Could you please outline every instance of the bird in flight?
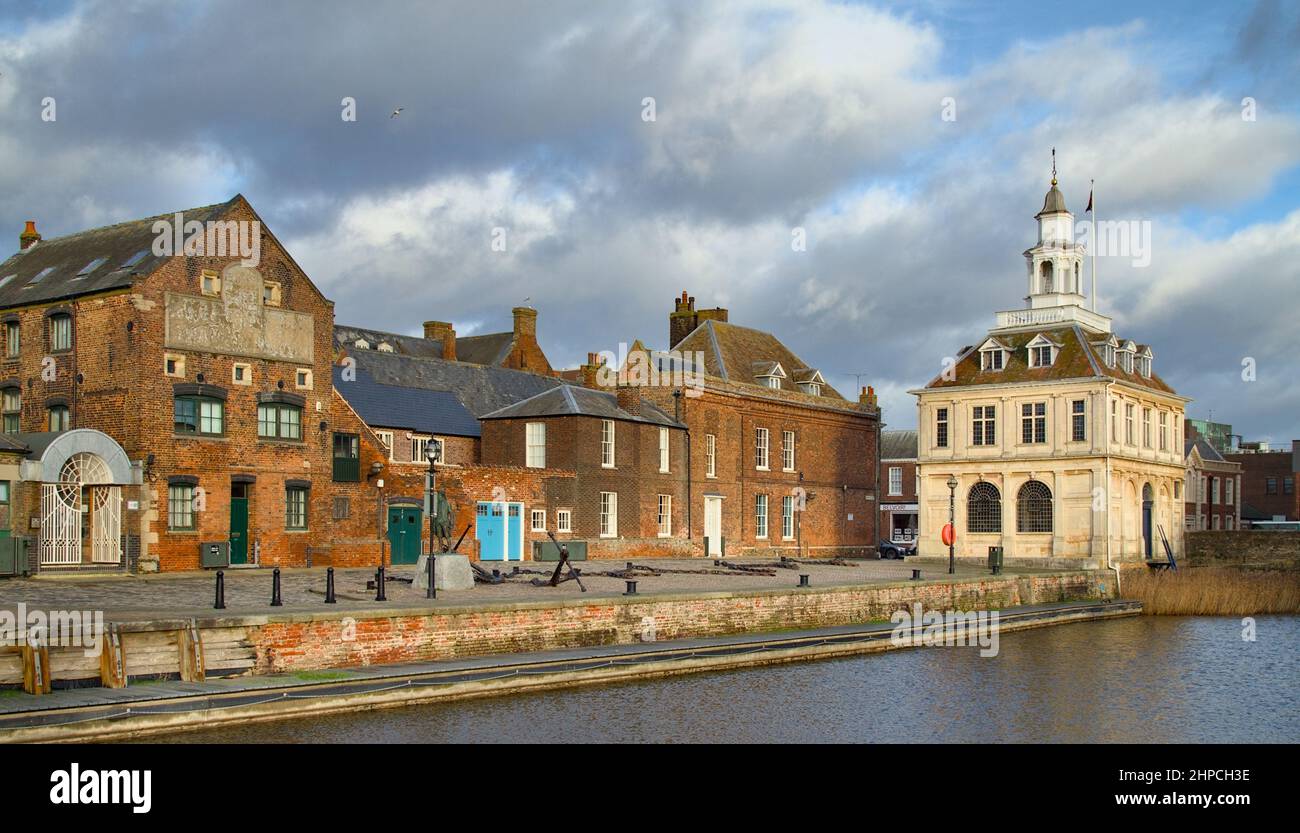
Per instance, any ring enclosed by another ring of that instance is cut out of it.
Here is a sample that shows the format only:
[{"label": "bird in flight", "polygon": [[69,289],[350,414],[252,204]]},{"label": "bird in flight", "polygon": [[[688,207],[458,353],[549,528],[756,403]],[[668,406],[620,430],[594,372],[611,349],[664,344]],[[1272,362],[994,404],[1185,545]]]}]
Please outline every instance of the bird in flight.
[{"label": "bird in flight", "polygon": [[404,107],[398,107],[391,113],[390,118],[396,118],[399,114],[403,112]]}]

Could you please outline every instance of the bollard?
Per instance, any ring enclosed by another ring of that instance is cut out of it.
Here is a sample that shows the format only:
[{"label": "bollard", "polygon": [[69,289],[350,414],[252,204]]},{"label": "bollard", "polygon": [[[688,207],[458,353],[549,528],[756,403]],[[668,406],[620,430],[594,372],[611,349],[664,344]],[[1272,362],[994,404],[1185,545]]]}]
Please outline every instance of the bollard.
[{"label": "bollard", "polygon": [[805,588],[810,587],[809,578],[810,580],[810,574],[800,574],[800,579],[798,587]]},{"label": "bollard", "polygon": [[626,561],[626,568],[629,572],[630,571],[634,568],[634,562],[630,561]]},{"label": "bollard", "polygon": [[500,579],[501,574],[499,569],[492,569],[492,575],[494,579]]},{"label": "bollard", "polygon": [[912,569],[912,576],[911,580],[920,580],[921,576],[921,569]]},{"label": "bollard", "polygon": [[269,606],[282,606],[281,591],[281,579],[280,568],[276,567],[273,571],[273,581],[272,598]]},{"label": "bollard", "polygon": [[522,569],[518,566],[514,566],[512,569],[511,575],[515,575],[520,573]]},{"label": "bollard", "polygon": [[214,609],[221,610],[226,608],[225,601],[224,574],[223,570],[217,570],[216,575],[216,584]]},{"label": "bollard", "polygon": [[627,591],[622,595],[628,596],[637,595],[637,581],[633,580],[627,580],[626,583]]},{"label": "bollard", "polygon": [[327,570],[327,576],[325,600],[325,604],[336,604],[337,602],[335,595],[335,585],[334,568],[330,566]]},{"label": "bollard", "polygon": [[436,598],[435,574],[436,573],[435,562],[435,556],[430,554],[427,560],[427,581],[426,598],[431,599]]},{"label": "bollard", "polygon": [[375,601],[380,602],[386,601],[385,588],[385,569],[383,565],[380,565],[376,575],[376,585],[377,593]]}]

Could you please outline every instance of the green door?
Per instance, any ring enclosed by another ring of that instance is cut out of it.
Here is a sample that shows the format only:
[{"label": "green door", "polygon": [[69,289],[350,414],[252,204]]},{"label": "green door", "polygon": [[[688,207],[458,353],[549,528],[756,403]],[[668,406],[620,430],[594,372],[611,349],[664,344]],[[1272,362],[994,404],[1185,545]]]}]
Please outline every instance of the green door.
[{"label": "green door", "polygon": [[390,546],[391,564],[416,564],[421,549],[422,509],[417,506],[391,506],[389,511],[388,537]]},{"label": "green door", "polygon": [[248,564],[248,500],[245,489],[245,484],[236,484],[232,490],[230,528],[230,564]]}]

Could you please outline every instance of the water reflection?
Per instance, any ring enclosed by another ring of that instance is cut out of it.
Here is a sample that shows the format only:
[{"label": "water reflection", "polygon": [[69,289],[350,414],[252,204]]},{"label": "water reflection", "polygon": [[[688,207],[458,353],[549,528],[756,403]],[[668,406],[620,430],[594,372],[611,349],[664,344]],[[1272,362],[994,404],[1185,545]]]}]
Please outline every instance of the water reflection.
[{"label": "water reflection", "polygon": [[1257,617],[1257,642],[1242,642],[1240,620],[1228,618],[1137,617],[1115,621],[1073,624],[1005,635],[997,658],[981,658],[975,648],[925,648],[834,660],[310,719],[180,734],[159,739],[163,742],[550,742],[1047,742],[1300,742],[1300,709],[1292,693],[1300,674],[1300,617]]}]

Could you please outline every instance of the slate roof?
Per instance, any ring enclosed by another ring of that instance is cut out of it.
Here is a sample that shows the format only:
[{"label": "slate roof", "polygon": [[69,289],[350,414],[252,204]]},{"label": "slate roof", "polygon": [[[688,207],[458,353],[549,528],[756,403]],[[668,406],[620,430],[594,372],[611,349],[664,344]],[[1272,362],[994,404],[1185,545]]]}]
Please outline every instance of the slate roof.
[{"label": "slate roof", "polygon": [[[375,403],[369,416],[353,400],[354,392],[349,388],[365,379],[367,384],[399,389],[451,392],[470,415],[476,418],[563,384],[559,379],[523,371],[369,350],[348,350],[346,354],[356,362],[357,382],[342,382],[336,370],[336,388],[372,427],[408,427],[396,419],[407,412],[401,408],[385,409],[382,401]],[[435,433],[451,433],[440,427],[429,431]]]},{"label": "slate roof", "polygon": [[563,385],[502,409],[484,415],[481,419],[500,419],[576,415],[654,424],[670,427],[685,428],[683,424],[677,422],[654,404],[641,399],[641,414],[633,414],[619,407],[616,394],[573,385]]},{"label": "slate roof", "polygon": [[[1161,392],[1175,393],[1154,371],[1149,379],[1136,371],[1126,372],[1120,367],[1107,367],[1099,349],[1092,344],[1092,340],[1103,341],[1099,336],[1088,337],[1078,325],[998,334],[996,338],[1010,350],[1002,370],[981,371],[979,351],[974,348],[966,348],[958,358],[952,380],[938,376],[925,387],[932,388],[983,385],[1000,385],[1008,383],[1090,378],[1104,376]],[[1040,334],[1061,346],[1052,366],[1042,368],[1029,366],[1026,345]],[[1146,345],[1138,345],[1139,352]]]},{"label": "slate roof", "polygon": [[469,437],[479,437],[481,433],[478,421],[453,392],[383,384],[376,382],[369,372],[357,367],[356,379],[344,380],[343,376],[346,368],[335,366],[333,373],[334,386],[363,420],[372,427],[389,428],[401,428],[434,434]]},{"label": "slate roof", "polygon": [[1185,440],[1185,450],[1184,454],[1185,458],[1190,456],[1193,448],[1195,448],[1203,461],[1225,463],[1227,462],[1217,450],[1201,436],[1199,435]]},{"label": "slate roof", "polygon": [[0,451],[19,452],[27,453],[29,449],[26,443],[22,442],[18,435],[5,434],[0,433]]},{"label": "slate roof", "polygon": [[476,336],[458,337],[456,341],[456,356],[458,361],[494,366],[501,366],[506,360],[514,344],[514,332],[503,332]]},{"label": "slate roof", "polygon": [[[159,220],[172,220],[177,211],[156,216],[83,231],[64,236],[42,240],[26,250],[17,252],[0,265],[0,308],[69,298],[131,286],[139,279],[149,274],[168,258],[153,255],[152,248],[156,235],[152,225]],[[186,223],[192,220],[205,223],[222,217],[241,196],[237,195],[226,203],[182,210]],[[103,257],[103,262],[84,276],[78,277],[78,272]],[[31,280],[47,269],[51,270],[33,284]],[[128,266],[124,265],[142,253],[141,258]]]},{"label": "slate roof", "polygon": [[918,455],[918,432],[914,430],[893,430],[891,431],[882,431],[880,437],[880,460],[915,460]]},{"label": "slate roof", "polygon": [[[350,350],[361,350],[355,344],[358,339],[363,339],[370,345],[369,350],[376,350],[380,342],[391,345],[394,353],[410,356],[441,359],[443,355],[443,344],[440,340],[345,325],[336,325],[334,329],[335,344]],[[456,337],[456,359],[461,362],[498,367],[504,364],[514,344],[514,332],[505,332],[474,336]]]},{"label": "slate roof", "polygon": [[786,389],[776,390],[768,389],[758,378],[779,363],[788,375],[796,379],[810,378],[813,369],[771,333],[716,320],[709,319],[704,321],[672,348],[676,351],[702,353],[705,359],[705,374],[732,382],[759,386],[773,394],[785,393],[805,400],[810,404],[829,399],[836,405],[843,405],[845,398],[829,384],[822,384],[822,395],[817,397]]}]

